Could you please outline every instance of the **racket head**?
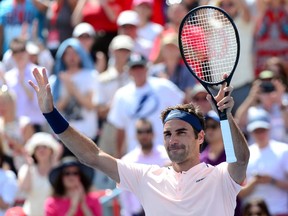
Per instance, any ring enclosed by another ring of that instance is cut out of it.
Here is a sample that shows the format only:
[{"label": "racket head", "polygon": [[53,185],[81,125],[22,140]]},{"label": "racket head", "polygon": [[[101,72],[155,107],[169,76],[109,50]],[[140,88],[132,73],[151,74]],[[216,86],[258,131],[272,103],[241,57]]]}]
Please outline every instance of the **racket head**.
[{"label": "racket head", "polygon": [[[207,89],[207,85],[213,86],[221,84],[225,81],[229,85],[235,70],[237,66],[240,53],[240,42],[237,28],[231,17],[223,10],[217,7],[211,6],[200,6],[188,12],[180,24],[178,41],[181,55],[185,64],[194,77]],[[228,75],[226,79],[222,79],[224,74]]]}]

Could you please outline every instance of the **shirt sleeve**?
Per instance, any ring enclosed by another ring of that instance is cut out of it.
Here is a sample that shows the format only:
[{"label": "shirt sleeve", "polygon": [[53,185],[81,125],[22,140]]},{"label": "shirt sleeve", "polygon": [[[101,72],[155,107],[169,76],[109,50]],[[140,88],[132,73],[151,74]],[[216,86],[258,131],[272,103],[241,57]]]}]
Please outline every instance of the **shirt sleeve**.
[{"label": "shirt sleeve", "polygon": [[120,179],[120,183],[116,185],[121,189],[127,190],[137,195],[139,190],[141,187],[141,183],[145,175],[152,166],[150,165],[141,164],[133,163],[128,163],[121,160],[117,160],[118,170]]},{"label": "shirt sleeve", "polygon": [[45,214],[45,216],[55,216],[59,215],[57,213],[57,209],[55,205],[56,204],[56,200],[54,198],[50,197],[48,197],[45,202],[44,208]]},{"label": "shirt sleeve", "polygon": [[242,187],[237,183],[233,180],[228,171],[228,163],[224,162],[216,166],[221,176],[221,185],[224,196],[223,196],[225,200],[225,203],[233,205],[236,205],[236,197],[237,195],[240,191]]}]

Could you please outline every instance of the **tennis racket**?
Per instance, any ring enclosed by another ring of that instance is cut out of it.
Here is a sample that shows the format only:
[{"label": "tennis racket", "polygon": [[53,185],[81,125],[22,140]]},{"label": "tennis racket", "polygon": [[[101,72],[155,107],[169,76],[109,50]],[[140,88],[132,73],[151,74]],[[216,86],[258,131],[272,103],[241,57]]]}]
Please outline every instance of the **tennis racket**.
[{"label": "tennis racket", "polygon": [[[201,6],[192,10],[183,18],[179,30],[179,46],[182,57],[187,67],[191,73],[203,86],[212,97],[212,100],[217,108],[217,103],[214,97],[218,86],[225,82],[229,85],[238,62],[240,49],[239,35],[236,27],[233,21],[227,13],[218,7],[210,6]],[[218,110],[222,134],[226,156],[226,161],[230,163],[236,162],[236,160],[229,123],[227,119],[226,110],[222,111]],[[227,74],[225,79],[223,74]]]}]

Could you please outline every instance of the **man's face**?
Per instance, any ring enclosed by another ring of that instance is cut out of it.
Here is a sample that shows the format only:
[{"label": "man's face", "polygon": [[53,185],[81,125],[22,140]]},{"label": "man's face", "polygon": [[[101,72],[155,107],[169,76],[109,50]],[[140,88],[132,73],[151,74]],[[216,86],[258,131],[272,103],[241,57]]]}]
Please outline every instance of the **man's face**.
[{"label": "man's face", "polygon": [[142,122],[140,122],[136,127],[137,139],[142,148],[148,150],[152,148],[153,144],[153,132],[151,126]]},{"label": "man's face", "polygon": [[192,126],[186,122],[178,119],[172,119],[165,123],[163,132],[164,136],[164,142],[165,148],[171,161],[177,163],[182,163],[186,162],[190,160],[195,160],[196,157],[199,158],[199,147],[203,140],[204,136],[201,135],[196,138],[194,132],[194,130]]}]

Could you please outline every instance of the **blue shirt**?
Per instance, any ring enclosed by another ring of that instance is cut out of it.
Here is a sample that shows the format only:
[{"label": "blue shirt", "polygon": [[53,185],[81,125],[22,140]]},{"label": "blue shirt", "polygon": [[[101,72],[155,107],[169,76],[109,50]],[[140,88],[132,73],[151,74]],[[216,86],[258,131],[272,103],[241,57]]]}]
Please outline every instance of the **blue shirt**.
[{"label": "blue shirt", "polygon": [[3,53],[8,50],[10,43],[12,39],[21,35],[22,27],[23,22],[28,24],[28,31],[30,37],[32,30],[32,25],[34,20],[38,20],[38,37],[43,40],[42,32],[43,30],[45,14],[40,13],[40,12],[34,5],[31,0],[27,0],[22,3],[17,3],[13,0],[4,0],[0,2],[0,26],[2,26],[4,31],[3,34],[4,34]]}]

